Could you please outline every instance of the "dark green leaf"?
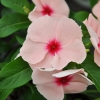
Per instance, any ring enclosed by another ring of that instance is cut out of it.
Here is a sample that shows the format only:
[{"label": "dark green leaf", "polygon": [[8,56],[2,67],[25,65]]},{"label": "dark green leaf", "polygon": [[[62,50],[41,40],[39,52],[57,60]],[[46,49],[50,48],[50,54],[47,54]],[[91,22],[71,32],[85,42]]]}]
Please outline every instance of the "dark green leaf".
[{"label": "dark green leaf", "polygon": [[18,56],[19,52],[20,49],[18,48],[11,58],[11,60],[13,60]]},{"label": "dark green leaf", "polygon": [[81,67],[84,68],[89,75],[89,76],[93,81],[95,85],[99,92],[100,92],[100,75],[99,77],[100,71],[100,67],[99,67],[94,63],[94,59],[92,55],[88,54],[86,60],[79,66],[77,67]]},{"label": "dark green leaf", "polygon": [[24,91],[22,95],[21,95],[19,100],[35,100],[33,99],[32,98],[34,94],[33,86],[35,85],[31,84],[26,88],[25,87],[26,91]]},{"label": "dark green leaf", "polygon": [[6,99],[8,96],[13,90],[14,89],[9,89],[7,90],[1,90],[0,93],[0,100],[6,100]]},{"label": "dark green leaf", "polygon": [[35,86],[33,87],[34,93],[32,100],[46,100],[37,90]]},{"label": "dark green leaf", "polygon": [[26,38],[24,38],[17,36],[16,37],[16,38],[18,42],[18,43],[22,45],[25,39]]},{"label": "dark green leaf", "polygon": [[66,94],[65,96],[64,94],[64,99],[62,100],[67,100]]},{"label": "dark green leaf", "polygon": [[28,14],[29,13],[31,9],[30,10],[31,7],[28,1],[26,0],[1,0],[1,2],[4,6],[12,9],[16,11],[17,12],[21,13],[22,14]]},{"label": "dark green leaf", "polygon": [[92,7],[100,0],[90,0],[90,3],[91,7]]},{"label": "dark green leaf", "polygon": [[94,100],[100,100],[100,98],[96,99]]},{"label": "dark green leaf", "polygon": [[14,11],[8,8],[3,8],[2,12],[1,10],[1,15],[2,17],[9,14],[14,13],[16,13]]},{"label": "dark green leaf", "polygon": [[27,17],[28,16],[26,16],[19,14],[16,13],[8,15],[4,16],[1,20],[0,18],[0,35],[1,39],[3,37],[5,37],[17,31],[17,30],[27,28],[29,26],[30,22]]},{"label": "dark green leaf", "polygon": [[25,61],[24,62],[20,56],[19,58],[18,58],[15,60],[11,62],[4,66],[0,72],[0,79],[3,81],[0,81],[0,89],[10,89],[15,88],[21,86],[25,84],[32,79],[31,78],[32,71],[29,66]]},{"label": "dark green leaf", "polygon": [[89,13],[85,11],[81,11],[79,12],[74,15],[74,19],[79,21],[83,21],[87,18],[88,18]]},{"label": "dark green leaf", "polygon": [[0,63],[0,70],[8,63],[6,62],[2,62],[4,63]]},{"label": "dark green leaf", "polygon": [[10,45],[8,43],[1,41],[0,42],[0,53],[3,53],[9,50],[10,49]]}]

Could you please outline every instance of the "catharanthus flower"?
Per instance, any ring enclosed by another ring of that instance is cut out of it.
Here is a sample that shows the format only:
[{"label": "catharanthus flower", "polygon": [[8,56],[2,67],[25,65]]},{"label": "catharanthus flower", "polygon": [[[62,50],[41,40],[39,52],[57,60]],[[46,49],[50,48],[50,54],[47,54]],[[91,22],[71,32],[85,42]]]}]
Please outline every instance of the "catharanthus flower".
[{"label": "catharanthus flower", "polygon": [[66,2],[64,1],[66,0],[32,0],[36,6],[33,11],[32,10],[29,14],[29,18],[31,21],[35,21],[33,20],[35,19],[42,16],[47,15],[57,17],[68,16],[69,14],[69,8]]},{"label": "catharanthus flower", "polygon": [[84,23],[86,26],[88,30],[91,37],[90,39],[95,49],[94,52],[94,60],[97,65],[100,66],[100,22],[96,19],[94,18],[92,14],[90,14],[88,20],[85,20]]},{"label": "catharanthus flower", "polygon": [[61,18],[57,18],[47,16],[39,18],[36,20],[29,26],[28,31],[28,37],[25,41],[20,51],[20,54],[24,60],[28,62],[32,68],[36,67],[45,68],[52,68],[52,67],[59,70],[65,67],[68,63],[72,61],[78,63],[82,63],[86,56],[86,51],[84,46],[82,42],[82,33],[80,28],[75,21],[66,17]]},{"label": "catharanthus flower", "polygon": [[87,86],[93,84],[84,74],[84,72],[85,74],[84,69],[72,69],[64,71],[59,71],[61,72],[55,71],[51,71],[47,72],[45,71],[41,71],[38,69],[34,69],[32,76],[33,82],[35,85],[36,83],[36,86],[39,92],[48,100],[63,100],[64,96],[64,94],[75,93],[79,93],[85,91],[87,88]]},{"label": "catharanthus flower", "polygon": [[98,3],[93,7],[92,11],[95,16],[99,19],[100,19],[100,1],[98,1]]}]

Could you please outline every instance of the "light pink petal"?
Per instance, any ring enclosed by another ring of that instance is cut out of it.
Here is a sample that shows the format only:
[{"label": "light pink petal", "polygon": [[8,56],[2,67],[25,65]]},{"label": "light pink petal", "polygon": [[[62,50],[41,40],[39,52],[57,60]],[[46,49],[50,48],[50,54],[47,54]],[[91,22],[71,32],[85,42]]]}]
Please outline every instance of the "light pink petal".
[{"label": "light pink petal", "polygon": [[52,71],[48,72],[44,71],[40,71],[39,69],[35,68],[32,74],[33,83],[36,84],[42,84],[46,83],[46,84],[50,82],[53,82],[54,81],[54,77],[53,79],[52,74],[56,73],[56,71]]},{"label": "light pink petal", "polygon": [[100,52],[99,54],[97,50],[95,50],[94,53],[94,61],[100,68]]},{"label": "light pink petal", "polygon": [[64,96],[64,94],[62,86],[59,86],[59,87],[55,84],[53,83],[48,84],[38,85],[36,86],[39,92],[48,100],[63,100]]},{"label": "light pink petal", "polygon": [[90,39],[95,49],[99,51],[98,48],[98,42],[95,37],[91,37]]},{"label": "light pink petal", "polygon": [[100,23],[96,18],[93,18],[95,17],[91,14],[89,14],[88,21],[88,23],[87,23],[95,32],[96,33],[97,33],[98,27]]},{"label": "light pink petal", "polygon": [[66,57],[67,57],[72,61],[77,63],[81,63],[85,60],[86,56],[86,51],[84,46],[81,40],[76,39],[76,40],[71,43],[67,44],[64,46],[63,45],[64,50],[63,48],[62,53],[66,55]]},{"label": "light pink petal", "polygon": [[51,63],[51,64],[55,69],[60,70],[64,68],[69,62],[71,62],[71,60],[70,60],[67,58],[65,58],[67,57],[62,54],[60,54],[60,56],[56,54],[55,55]]},{"label": "light pink petal", "polygon": [[95,31],[95,30],[92,29],[92,25],[91,27],[88,23],[84,23],[86,26],[88,30],[91,37],[90,39],[94,47],[98,50],[98,42],[99,42],[97,34]]},{"label": "light pink petal", "polygon": [[32,41],[28,38],[29,39],[26,39],[23,45],[20,50],[20,54],[24,60],[28,62],[28,63],[35,64],[39,62],[44,59],[45,56],[47,52],[45,49],[45,44],[44,43],[40,43],[36,42],[38,43]]},{"label": "light pink petal", "polygon": [[[34,71],[34,68],[49,68],[53,67],[51,65],[51,62],[53,58],[53,56],[49,56],[49,54],[46,54],[46,55],[42,61],[36,64],[29,64]],[[44,69],[44,70],[45,70],[46,69]]]},{"label": "light pink petal", "polygon": [[86,51],[84,46],[82,42],[82,41],[77,39],[77,40],[74,41],[70,43],[63,46],[63,49],[59,52],[57,57],[55,56],[56,57],[52,62],[53,67],[57,69],[61,69],[65,67],[68,63],[72,61],[73,62],[79,63],[78,64],[83,62],[85,60],[86,56]]},{"label": "light pink petal", "polygon": [[73,74],[73,78],[72,78],[71,82],[80,82],[88,85],[92,85],[94,83],[84,75],[80,73],[81,74],[75,73],[77,74]]},{"label": "light pink petal", "polygon": [[36,6],[33,11],[30,12],[28,17],[30,21],[33,21],[38,18],[41,17],[42,13],[41,15],[40,11],[37,11]]},{"label": "light pink petal", "polygon": [[40,0],[43,6],[47,5],[51,5],[51,2],[54,0]]},{"label": "light pink petal", "polygon": [[84,74],[84,69],[83,68],[79,69],[73,69],[62,71],[58,73],[51,75],[57,77],[58,78],[67,76],[72,74],[79,73]]},{"label": "light pink petal", "polygon": [[[65,15],[65,16],[68,16],[69,15],[69,12],[70,11],[69,8],[66,2],[65,2],[65,0],[51,0],[51,4],[50,4],[51,8],[53,8],[54,10],[53,16],[55,16],[55,14]],[[48,1],[48,0],[47,0]],[[50,0],[49,1],[50,1]]]},{"label": "light pink petal", "polygon": [[70,82],[69,85],[65,86],[64,88],[64,92],[68,94],[69,93],[78,93],[82,92],[86,90],[88,85],[80,82]]},{"label": "light pink petal", "polygon": [[40,11],[42,8],[42,4],[41,0],[32,0],[34,4],[35,4],[38,11]]},{"label": "light pink petal", "polygon": [[100,0],[93,8],[92,10],[93,14],[99,18],[100,18],[100,12],[99,14],[100,10]]},{"label": "light pink petal", "polygon": [[47,42],[55,38],[56,37],[55,30],[57,25],[59,21],[58,18],[52,18],[48,16],[43,16],[45,17],[38,18],[38,19],[34,21],[35,22],[31,24],[28,29],[28,35],[31,40],[36,42],[40,42],[49,43]]},{"label": "light pink petal", "polygon": [[98,37],[100,40],[100,24],[99,24],[97,32]]},{"label": "light pink petal", "polygon": [[66,17],[63,17],[59,22],[57,26],[56,32],[57,34],[57,39],[63,43],[61,44],[65,44],[71,42],[76,39],[78,39],[82,40],[82,34],[81,29],[74,20],[70,19]]},{"label": "light pink petal", "polygon": [[96,33],[91,27],[91,26],[85,24],[89,32],[90,36],[96,39],[96,41],[98,41],[98,37]]}]

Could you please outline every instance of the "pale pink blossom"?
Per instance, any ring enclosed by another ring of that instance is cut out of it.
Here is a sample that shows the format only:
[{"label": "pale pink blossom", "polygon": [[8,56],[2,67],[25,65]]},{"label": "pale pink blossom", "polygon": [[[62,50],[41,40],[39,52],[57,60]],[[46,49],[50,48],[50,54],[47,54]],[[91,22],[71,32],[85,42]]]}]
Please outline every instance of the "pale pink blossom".
[{"label": "pale pink blossom", "polygon": [[100,19],[100,1],[98,1],[98,3],[93,7],[92,11],[95,16],[99,19]]},{"label": "pale pink blossom", "polygon": [[88,85],[92,85],[93,83],[83,74],[85,74],[84,69],[73,69],[57,72],[59,71],[51,71],[47,72],[45,71],[41,71],[38,69],[34,69],[33,73],[32,74],[32,79],[34,84],[36,84],[37,89],[40,93],[41,94],[48,100],[63,100],[64,96],[64,94],[75,93],[79,93],[85,91],[87,89]]},{"label": "pale pink blossom", "polygon": [[36,20],[29,26],[28,31],[28,37],[25,41],[20,51],[20,54],[24,60],[28,62],[32,68],[37,68],[35,67],[44,68],[52,68],[52,67],[59,70],[65,67],[68,63],[72,61],[78,63],[82,63],[86,57],[86,51],[84,46],[82,42],[82,33],[80,28],[75,21],[66,17],[61,18],[57,18],[46,16],[44,17],[39,18]]},{"label": "pale pink blossom", "polygon": [[84,21],[84,23],[86,26],[88,30],[91,37],[90,39],[95,49],[94,52],[94,61],[100,68],[100,22],[96,19],[94,18],[92,14],[90,14],[87,20]]},{"label": "pale pink blossom", "polygon": [[47,15],[57,17],[68,16],[69,14],[69,8],[66,2],[64,1],[66,0],[32,0],[36,6],[34,7],[36,8],[32,9],[34,10],[29,13],[29,18],[31,21],[35,21],[33,20],[35,19],[42,16]]}]

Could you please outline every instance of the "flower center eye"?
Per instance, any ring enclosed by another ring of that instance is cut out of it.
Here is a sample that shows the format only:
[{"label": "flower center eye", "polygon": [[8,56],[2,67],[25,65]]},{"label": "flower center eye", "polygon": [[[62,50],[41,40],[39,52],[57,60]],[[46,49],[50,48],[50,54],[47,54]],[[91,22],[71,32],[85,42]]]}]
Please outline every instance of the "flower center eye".
[{"label": "flower center eye", "polygon": [[97,39],[99,39],[98,48],[100,48],[100,38]]},{"label": "flower center eye", "polygon": [[54,12],[53,11],[50,7],[46,5],[47,6],[43,6],[42,14],[45,15],[47,15],[52,16],[50,15]]},{"label": "flower center eye", "polygon": [[61,49],[61,47],[60,42],[54,39],[50,41],[49,42],[46,46],[46,48],[49,52],[50,54],[55,55],[55,53],[58,53]]},{"label": "flower center eye", "polygon": [[71,81],[73,77],[69,75],[70,76],[67,76],[59,78],[55,78],[55,81],[57,85],[64,85],[62,86],[68,85],[70,81]]},{"label": "flower center eye", "polygon": [[98,48],[100,48],[100,41],[98,44]]}]

